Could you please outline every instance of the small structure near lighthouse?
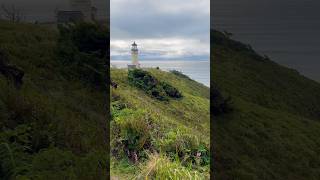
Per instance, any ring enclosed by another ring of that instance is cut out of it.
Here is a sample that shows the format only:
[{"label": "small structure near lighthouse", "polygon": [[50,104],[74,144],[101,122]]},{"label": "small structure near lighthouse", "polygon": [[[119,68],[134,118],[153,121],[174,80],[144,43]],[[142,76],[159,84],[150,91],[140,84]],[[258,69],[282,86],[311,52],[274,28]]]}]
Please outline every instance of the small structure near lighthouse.
[{"label": "small structure near lighthouse", "polygon": [[140,65],[138,59],[138,47],[137,47],[138,45],[134,42],[131,46],[131,53],[132,63],[130,64],[128,64],[128,69],[140,68]]}]

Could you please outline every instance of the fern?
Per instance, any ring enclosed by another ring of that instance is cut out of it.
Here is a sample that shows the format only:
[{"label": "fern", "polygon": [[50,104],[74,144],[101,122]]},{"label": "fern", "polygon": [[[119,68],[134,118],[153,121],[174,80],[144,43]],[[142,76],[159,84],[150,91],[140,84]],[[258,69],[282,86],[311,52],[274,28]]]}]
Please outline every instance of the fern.
[{"label": "fern", "polygon": [[5,179],[10,179],[15,176],[16,164],[14,158],[13,153],[8,143],[1,143],[0,146],[0,166],[1,164],[0,171],[0,176],[4,178]]}]

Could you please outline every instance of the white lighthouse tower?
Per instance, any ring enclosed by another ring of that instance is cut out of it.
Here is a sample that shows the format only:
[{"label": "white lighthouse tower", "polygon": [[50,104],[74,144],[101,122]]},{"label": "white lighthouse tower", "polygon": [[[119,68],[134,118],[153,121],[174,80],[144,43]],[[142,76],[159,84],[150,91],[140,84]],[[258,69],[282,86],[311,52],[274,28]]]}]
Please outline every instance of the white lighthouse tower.
[{"label": "white lighthouse tower", "polygon": [[135,68],[140,68],[140,65],[138,59],[138,47],[137,47],[138,45],[134,42],[131,46],[131,52],[132,64],[128,65],[129,70],[130,69]]}]

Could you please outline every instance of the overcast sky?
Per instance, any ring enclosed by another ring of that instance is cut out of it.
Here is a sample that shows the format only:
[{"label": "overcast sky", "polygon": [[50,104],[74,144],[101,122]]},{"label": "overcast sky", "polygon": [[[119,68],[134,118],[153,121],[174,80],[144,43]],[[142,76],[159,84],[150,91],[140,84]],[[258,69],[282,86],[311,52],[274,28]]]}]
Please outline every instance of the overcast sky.
[{"label": "overcast sky", "polygon": [[[55,15],[54,13],[55,9],[62,10],[70,10],[70,5],[69,0],[0,0],[0,5],[4,4],[5,6],[9,7],[13,5],[18,9],[22,11],[27,21],[41,21],[39,22],[48,21],[55,21]],[[97,7],[98,11],[98,18],[102,18],[106,17],[109,3],[109,0],[91,0],[93,6]],[[1,14],[1,9],[0,12]]]},{"label": "overcast sky", "polygon": [[111,0],[110,4],[111,36],[111,53],[112,59],[126,59],[130,57],[130,44],[136,40],[140,50],[140,58],[145,59],[201,59],[208,60],[210,52],[210,0],[141,0]]}]

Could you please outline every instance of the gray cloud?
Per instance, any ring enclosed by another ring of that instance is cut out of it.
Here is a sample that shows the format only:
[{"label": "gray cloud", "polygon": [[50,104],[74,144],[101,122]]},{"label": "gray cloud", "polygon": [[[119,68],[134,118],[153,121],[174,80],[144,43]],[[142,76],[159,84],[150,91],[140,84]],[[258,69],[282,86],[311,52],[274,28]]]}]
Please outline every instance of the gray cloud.
[{"label": "gray cloud", "polygon": [[[18,9],[22,11],[25,16],[27,21],[36,21],[34,20],[43,21],[54,21],[55,19],[55,15],[54,13],[55,9],[62,9],[66,10],[70,9],[69,4],[69,0],[0,0],[0,5],[12,6],[13,5]],[[107,12],[109,5],[110,0],[92,0],[92,5],[98,8],[98,16],[102,18],[107,16],[108,12]],[[0,13],[1,15],[1,10]]]},{"label": "gray cloud", "polygon": [[[164,56],[168,57],[173,56],[179,58],[183,58],[184,56],[201,55],[205,55],[209,56],[209,48],[210,4],[210,0],[187,0],[183,1],[179,0],[164,0],[160,1],[142,0],[111,0],[111,55],[116,55],[124,52],[129,49],[125,44],[135,40],[142,43],[143,49],[146,52],[150,52],[154,55],[158,52],[159,56]],[[164,48],[168,53],[163,53]]]}]

